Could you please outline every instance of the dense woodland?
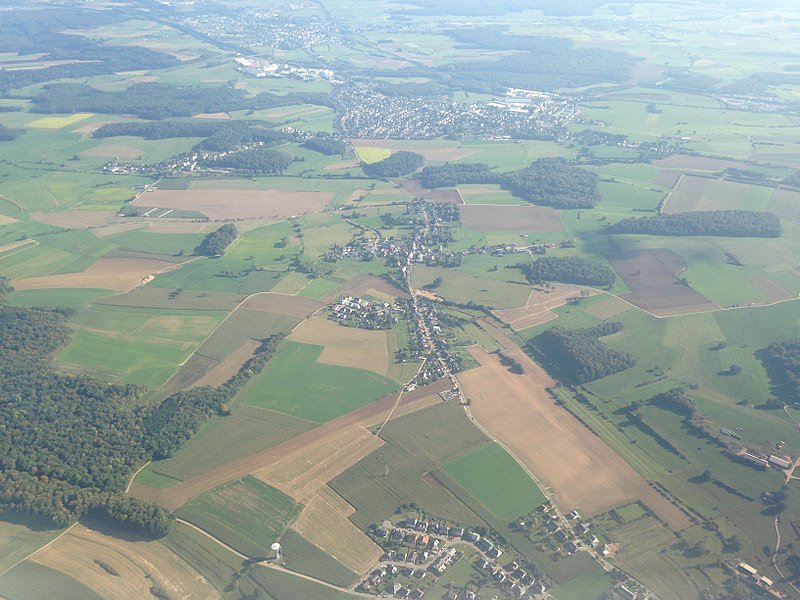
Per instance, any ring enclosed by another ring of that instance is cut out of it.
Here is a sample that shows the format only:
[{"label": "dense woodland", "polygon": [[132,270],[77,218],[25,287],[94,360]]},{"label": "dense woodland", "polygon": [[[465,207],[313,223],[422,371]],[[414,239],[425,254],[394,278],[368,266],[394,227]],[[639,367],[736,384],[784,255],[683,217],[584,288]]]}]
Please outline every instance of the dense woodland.
[{"label": "dense woodland", "polygon": [[601,200],[598,190],[598,175],[572,165],[563,158],[541,158],[525,168],[508,173],[499,173],[491,171],[488,165],[482,163],[468,164],[447,164],[439,166],[426,167],[420,174],[420,184],[427,188],[448,187],[464,184],[498,184],[516,196],[535,204],[567,209],[576,208],[591,208]]},{"label": "dense woodland", "polygon": [[612,233],[639,234],[674,236],[698,236],[702,235],[715,236],[748,237],[778,237],[783,233],[778,217],[771,213],[739,210],[723,210],[721,211],[704,211],[625,218],[608,227],[608,231]]},{"label": "dense woodland", "polygon": [[525,270],[526,277],[533,283],[542,283],[555,281],[565,283],[596,286],[612,286],[616,277],[615,272],[609,266],[599,262],[574,256],[558,257],[547,257],[537,258],[530,266],[526,265]]},{"label": "dense woodland", "polygon": [[231,169],[254,175],[280,175],[293,163],[293,157],[287,153],[261,146],[253,147],[235,152],[230,152],[224,155],[203,157],[198,159],[198,165],[209,168]]},{"label": "dense woodland", "polygon": [[264,92],[252,97],[247,96],[246,92],[231,86],[211,87],[180,87],[162,83],[143,83],[135,84],[124,90],[115,92],[105,92],[86,85],[73,83],[48,84],[40,94],[33,99],[32,111],[42,113],[94,112],[108,114],[130,114],[146,119],[158,120],[174,117],[183,117],[212,112],[228,112],[240,110],[257,110],[304,103],[332,106],[332,101],[327,94],[313,94],[291,93],[283,96]]},{"label": "dense woodland", "polygon": [[232,222],[222,226],[218,229],[208,234],[198,246],[194,249],[194,254],[202,256],[221,256],[232,242],[237,238],[238,234],[236,226]]},{"label": "dense woodland", "polygon": [[329,156],[346,153],[348,149],[346,142],[339,135],[317,132],[315,136],[305,141],[302,145],[305,148]]},{"label": "dense woodland", "polygon": [[164,536],[172,525],[171,515],[159,507],[127,496],[123,493],[133,472],[148,460],[168,457],[193,435],[209,417],[227,414],[227,403],[240,388],[270,360],[283,336],[277,335],[263,340],[255,356],[246,363],[239,372],[219,388],[202,387],[174,394],[154,409],[140,406],[138,400],[145,388],[132,385],[111,385],[83,376],[69,376],[56,373],[49,367],[49,356],[69,341],[70,333],[65,323],[68,313],[62,310],[14,308],[3,305],[2,297],[11,290],[7,280],[0,278],[0,512],[13,511],[34,515],[55,526],[62,527],[86,515],[107,519],[154,537]]},{"label": "dense woodland", "polygon": [[2,125],[0,125],[0,141],[11,141],[17,138],[21,131],[17,129],[13,129]]},{"label": "dense woodland", "polygon": [[772,375],[774,387],[782,399],[788,402],[797,402],[800,397],[800,337],[780,342],[772,343],[760,353]]},{"label": "dense woodland", "polygon": [[393,153],[387,158],[377,162],[369,164],[363,164],[363,170],[368,176],[377,178],[400,177],[411,174],[416,171],[424,165],[424,158],[417,153],[405,151],[399,151]]},{"label": "dense woodland", "polygon": [[568,383],[579,384],[595,380],[632,367],[637,363],[629,353],[611,349],[598,338],[621,331],[622,323],[611,322],[584,329],[568,329],[561,327],[554,327],[532,338],[525,346],[525,350],[544,365],[556,378]]}]

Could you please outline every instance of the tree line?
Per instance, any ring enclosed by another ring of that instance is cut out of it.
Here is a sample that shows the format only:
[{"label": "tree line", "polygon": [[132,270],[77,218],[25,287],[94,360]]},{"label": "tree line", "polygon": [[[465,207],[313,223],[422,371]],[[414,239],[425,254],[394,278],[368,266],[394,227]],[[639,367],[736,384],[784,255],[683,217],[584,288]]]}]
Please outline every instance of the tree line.
[{"label": "tree line", "polygon": [[594,207],[601,199],[598,189],[599,179],[597,175],[573,165],[562,158],[541,158],[521,170],[505,173],[492,172],[488,165],[482,163],[470,164],[447,164],[439,166],[426,167],[420,174],[421,185],[427,188],[450,187],[462,184],[498,184],[516,196],[535,204],[568,209]]},{"label": "tree line", "polygon": [[222,226],[218,229],[208,234],[195,249],[194,254],[202,256],[221,256],[227,248],[236,238],[238,234],[236,226],[232,222]]},{"label": "tree line", "polygon": [[596,261],[573,256],[565,257],[543,257],[536,260],[531,265],[524,265],[523,270],[528,280],[533,283],[542,283],[555,281],[565,283],[596,286],[610,286],[614,283],[616,276],[614,271],[609,266]]},{"label": "tree line", "polygon": [[388,158],[369,164],[363,164],[362,167],[365,173],[371,177],[378,178],[401,177],[413,173],[424,165],[424,158],[417,153],[405,151],[393,152]]},{"label": "tree line", "polygon": [[613,374],[632,367],[636,364],[635,358],[627,352],[611,349],[598,338],[620,331],[623,324],[616,322],[609,322],[591,328],[579,329],[568,329],[558,326],[552,328],[534,337],[525,344],[525,351],[540,361],[557,378],[572,384],[581,384]]},{"label": "tree line", "polygon": [[773,213],[765,212],[734,210],[720,210],[716,211],[701,211],[673,214],[663,214],[622,219],[606,228],[610,233],[659,235],[668,236],[699,236],[764,237],[779,237],[782,233],[780,221]]}]

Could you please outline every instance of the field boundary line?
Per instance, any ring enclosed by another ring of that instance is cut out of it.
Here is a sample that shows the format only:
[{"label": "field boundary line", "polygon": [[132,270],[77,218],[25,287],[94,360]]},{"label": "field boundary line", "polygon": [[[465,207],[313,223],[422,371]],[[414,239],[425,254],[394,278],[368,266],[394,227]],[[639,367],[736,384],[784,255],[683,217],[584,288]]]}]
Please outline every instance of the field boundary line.
[{"label": "field boundary line", "polygon": [[70,525],[56,537],[54,539],[35,550],[25,557],[21,559],[5,570],[0,573],[0,577],[1,577],[22,563],[30,559],[37,554],[50,546],[59,540],[79,523],[76,521]]},{"label": "field boundary line", "polygon": [[128,494],[133,483],[135,479],[141,471],[145,469],[146,467],[152,463],[152,460],[148,460],[147,462],[138,469],[136,471],[131,477],[127,486],[124,493]]},{"label": "field boundary line", "polygon": [[659,213],[663,215],[670,199],[674,191],[679,187],[683,180],[686,174],[681,173],[676,181],[670,190],[665,197],[662,203],[660,208]]},{"label": "field boundary line", "polygon": [[0,261],[1,260],[8,258],[26,250],[29,250],[41,244],[36,240],[31,239],[27,242],[9,250],[16,250],[0,257]]}]

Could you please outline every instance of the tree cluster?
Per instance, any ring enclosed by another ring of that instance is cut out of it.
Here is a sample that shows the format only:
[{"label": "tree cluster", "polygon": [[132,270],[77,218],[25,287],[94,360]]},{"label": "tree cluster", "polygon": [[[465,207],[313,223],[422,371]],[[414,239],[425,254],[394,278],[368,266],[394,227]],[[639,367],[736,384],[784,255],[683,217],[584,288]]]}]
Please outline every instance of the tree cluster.
[{"label": "tree cluster", "polygon": [[337,135],[330,134],[322,132],[318,132],[315,136],[309,139],[302,144],[303,147],[316,152],[329,156],[343,154],[347,151],[347,145],[343,139]]},{"label": "tree cluster", "polygon": [[387,158],[377,162],[369,164],[364,164],[362,168],[368,176],[377,178],[400,177],[413,173],[424,165],[424,158],[417,153],[405,151],[399,151],[392,154]]},{"label": "tree cluster", "polygon": [[783,398],[797,400],[800,396],[800,337],[784,341],[772,343],[759,354],[773,373],[777,389],[782,393],[778,394]]},{"label": "tree cluster", "polygon": [[632,367],[637,363],[634,357],[628,353],[610,348],[598,338],[620,330],[622,326],[617,323],[604,325],[598,328],[578,329],[568,329],[561,327],[554,327],[532,338],[525,346],[525,350],[542,361],[546,367],[560,379],[573,384],[580,384],[595,380]]},{"label": "tree cluster", "polygon": [[532,203],[568,209],[594,207],[601,199],[598,190],[598,175],[572,165],[563,158],[543,158],[520,170],[507,173],[493,173],[486,164],[449,164],[424,168],[420,175],[420,180],[423,187],[430,188],[468,184],[498,184],[515,195]]},{"label": "tree cluster", "polygon": [[210,156],[199,159],[197,164],[209,168],[218,168],[231,169],[254,175],[281,175],[293,163],[293,157],[285,152],[259,146],[217,156]]},{"label": "tree cluster", "polygon": [[0,124],[0,141],[11,141],[17,138],[21,132],[19,129],[10,128]]},{"label": "tree cluster", "polygon": [[609,266],[599,262],[575,256],[559,257],[544,256],[525,267],[526,277],[533,283],[541,283],[554,281],[581,285],[602,286],[609,286],[614,283],[616,276],[613,270]]},{"label": "tree cluster", "polygon": [[720,210],[718,211],[702,211],[672,214],[662,214],[649,216],[626,218],[608,227],[609,233],[643,234],[671,236],[702,236],[761,237],[778,237],[783,233],[778,216],[768,212],[733,210]]},{"label": "tree cluster", "polygon": [[238,234],[236,226],[231,223],[227,223],[216,230],[208,234],[198,246],[194,249],[194,254],[202,256],[219,256],[223,254],[227,248],[236,238]]}]

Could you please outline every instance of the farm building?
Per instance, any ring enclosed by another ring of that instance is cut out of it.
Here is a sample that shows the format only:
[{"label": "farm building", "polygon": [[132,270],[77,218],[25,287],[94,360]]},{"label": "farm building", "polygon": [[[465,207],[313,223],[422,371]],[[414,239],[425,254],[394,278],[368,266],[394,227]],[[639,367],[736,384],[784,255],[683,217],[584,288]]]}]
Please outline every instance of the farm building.
[{"label": "farm building", "polygon": [[770,455],[768,460],[770,464],[774,465],[782,469],[788,469],[793,465],[790,461],[775,455]]}]

